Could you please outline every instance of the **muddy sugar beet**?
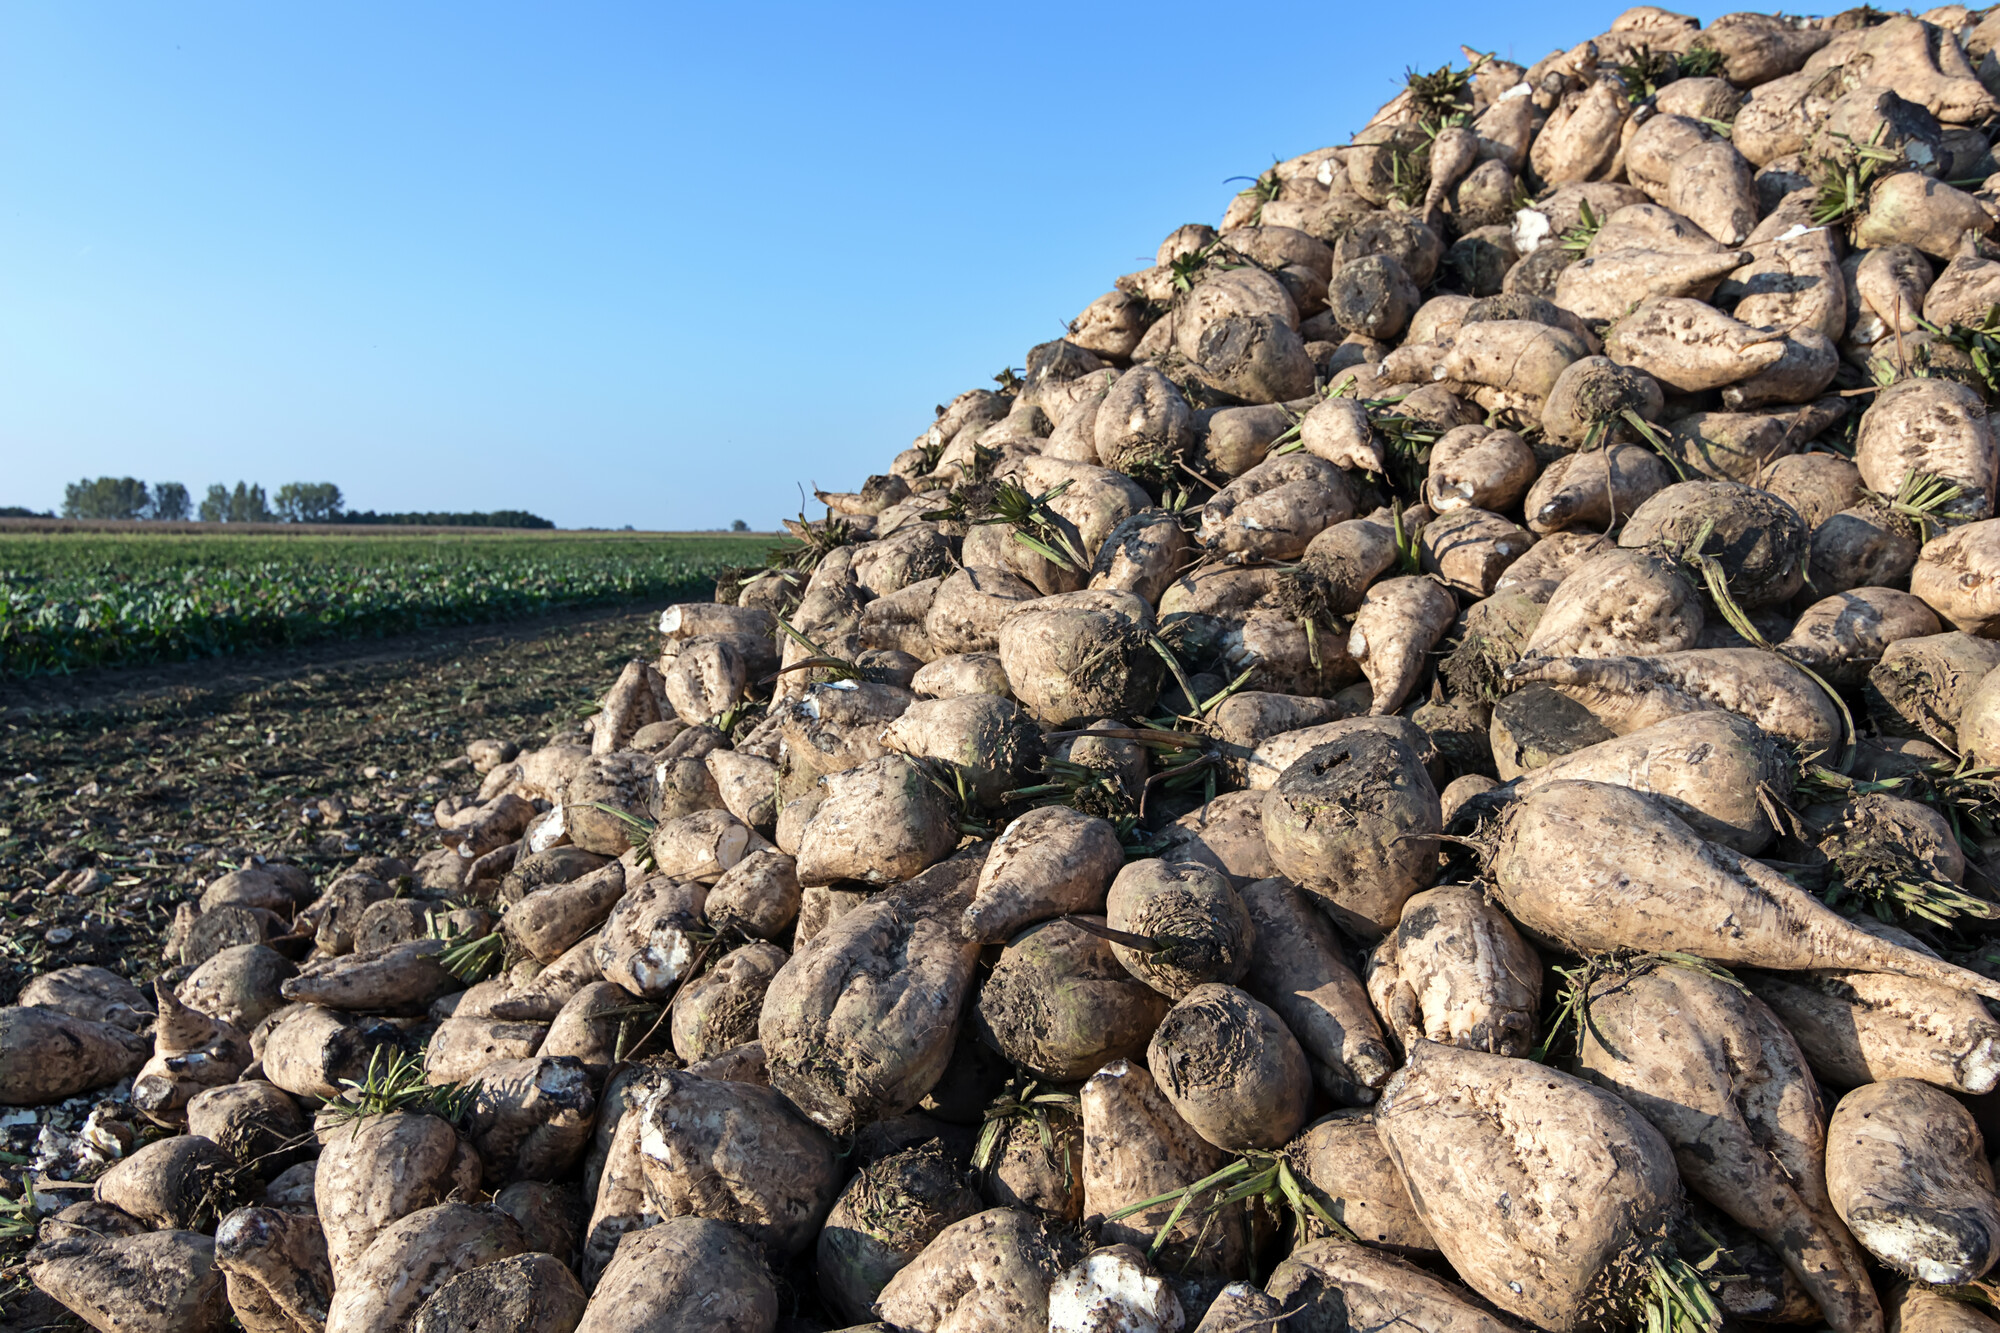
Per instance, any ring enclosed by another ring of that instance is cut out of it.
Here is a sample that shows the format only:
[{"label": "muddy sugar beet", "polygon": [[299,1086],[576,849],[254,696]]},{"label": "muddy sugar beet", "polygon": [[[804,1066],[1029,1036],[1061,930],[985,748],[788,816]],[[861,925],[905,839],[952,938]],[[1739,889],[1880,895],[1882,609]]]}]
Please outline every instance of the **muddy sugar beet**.
[{"label": "muddy sugar beet", "polygon": [[589,720],[544,742],[482,736],[432,814],[437,845],[412,863],[368,857],[314,872],[275,858],[226,873],[178,911],[150,965],[50,971],[0,1014],[0,1101],[61,1152],[3,1179],[20,1273],[94,1329],[138,1333],[460,1333],[500,1326],[543,1333],[1225,1333],[1400,1323],[1423,1333],[1715,1333],[1725,1321],[2000,1333],[1975,1294],[2000,1260],[2000,1213],[1980,1106],[2000,1078],[2000,465],[2000,163],[2000,17],[1950,8],[1697,20],[1645,7],[1529,64],[1467,49],[1324,147],[1303,140],[1206,221],[1163,218],[1149,264],[1076,296],[1067,333],[946,403],[714,601],[659,608],[657,639],[625,645]]}]

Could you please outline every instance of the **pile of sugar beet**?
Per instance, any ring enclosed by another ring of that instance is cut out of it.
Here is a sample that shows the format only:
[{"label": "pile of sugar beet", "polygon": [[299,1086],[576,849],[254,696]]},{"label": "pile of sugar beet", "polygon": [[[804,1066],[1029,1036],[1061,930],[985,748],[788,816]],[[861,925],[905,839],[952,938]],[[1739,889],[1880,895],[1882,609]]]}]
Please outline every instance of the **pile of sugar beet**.
[{"label": "pile of sugar beet", "polygon": [[1410,81],[1350,142],[1273,165],[1211,226],[1188,225],[992,389],[956,397],[909,449],[712,601],[664,610],[658,659],[626,665],[581,733],[539,749],[475,742],[480,791],[436,807],[441,846],[413,864],[367,858],[324,883],[275,860],[225,874],[179,911],[152,991],[95,967],[41,975],[0,1016],[0,1103],[91,1108],[64,1161],[8,1170],[0,1223],[39,1228],[23,1267],[37,1288],[100,1330],[300,1333],[834,1330],[1287,1333],[1711,1330],[1735,1322],[1994,1333],[2000,1207],[1980,1125],[2000,1123],[2000,796],[2000,449],[1987,413],[2000,371],[1999,20],[1951,6],[1922,15],[1690,19],[1647,7],[1528,68],[1483,55]]}]

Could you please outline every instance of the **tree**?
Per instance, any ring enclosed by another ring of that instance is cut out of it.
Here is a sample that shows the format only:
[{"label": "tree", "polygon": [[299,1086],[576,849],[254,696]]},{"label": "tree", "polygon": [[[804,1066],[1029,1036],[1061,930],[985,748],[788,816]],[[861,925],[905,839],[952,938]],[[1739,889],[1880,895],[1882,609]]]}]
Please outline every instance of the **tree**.
[{"label": "tree", "polygon": [[229,522],[270,522],[274,517],[269,507],[264,489],[261,485],[248,485],[239,480],[229,497],[227,516]]},{"label": "tree", "polygon": [[186,521],[190,516],[191,498],[187,488],[179,482],[159,482],[154,485],[150,518],[163,521]]},{"label": "tree", "polygon": [[730,527],[730,531],[735,532],[744,532],[748,531],[748,523],[740,518],[732,521]]},{"label": "tree", "polygon": [[275,506],[278,514],[288,522],[338,523],[344,511],[344,501],[339,487],[331,483],[295,483],[286,483],[278,490]]},{"label": "tree", "polygon": [[274,520],[263,487],[239,481],[232,490],[221,484],[211,484],[199,510],[201,522],[269,522]]},{"label": "tree", "polygon": [[538,529],[554,529],[553,522],[528,512],[508,510],[488,512],[455,513],[445,512],[378,512],[349,510],[339,516],[339,522],[361,525],[462,526]]},{"label": "tree", "polygon": [[133,478],[100,477],[94,480],[88,479],[66,486],[62,517],[86,519],[136,519],[144,514],[151,501],[145,483]]}]

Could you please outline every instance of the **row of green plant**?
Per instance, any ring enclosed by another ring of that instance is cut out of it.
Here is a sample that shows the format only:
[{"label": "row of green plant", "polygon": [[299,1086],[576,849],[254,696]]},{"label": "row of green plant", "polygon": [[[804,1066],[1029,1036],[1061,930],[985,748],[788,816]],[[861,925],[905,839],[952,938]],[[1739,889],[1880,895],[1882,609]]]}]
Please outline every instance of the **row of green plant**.
[{"label": "row of green plant", "polygon": [[470,539],[382,538],[108,538],[67,535],[0,538],[0,676],[23,676],[104,666],[212,656],[335,638],[378,636],[439,626],[500,621],[578,605],[702,596],[718,572],[765,538],[498,537]]}]

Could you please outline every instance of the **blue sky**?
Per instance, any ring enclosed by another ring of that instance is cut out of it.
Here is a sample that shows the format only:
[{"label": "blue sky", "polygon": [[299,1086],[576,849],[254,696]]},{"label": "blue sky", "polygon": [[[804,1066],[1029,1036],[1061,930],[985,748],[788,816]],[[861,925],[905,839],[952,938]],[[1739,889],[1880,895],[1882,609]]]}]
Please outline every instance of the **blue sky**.
[{"label": "blue sky", "polygon": [[565,526],[768,527],[799,508],[799,482],[840,490],[885,467],[943,401],[1020,359],[1184,222],[1218,218],[1241,173],[1348,136],[1414,67],[1458,60],[1458,41],[1528,61],[1602,31],[1620,5],[1550,4],[830,6],[621,4],[0,3],[0,505],[59,506],[64,482],[101,473],[185,482],[333,480],[359,509],[535,509]]}]

